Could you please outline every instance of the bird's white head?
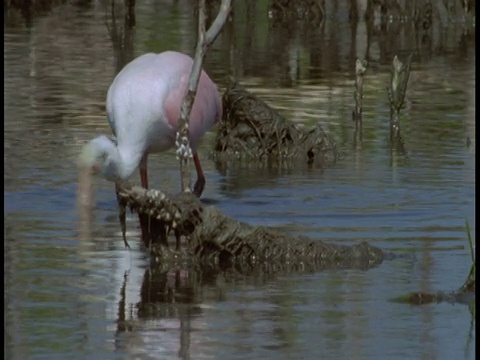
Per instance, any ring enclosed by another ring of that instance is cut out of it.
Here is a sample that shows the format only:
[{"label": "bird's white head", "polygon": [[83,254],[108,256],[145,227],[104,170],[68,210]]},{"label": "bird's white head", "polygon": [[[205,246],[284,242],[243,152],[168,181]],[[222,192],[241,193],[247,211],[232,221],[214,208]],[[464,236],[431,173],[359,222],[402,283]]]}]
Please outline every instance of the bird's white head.
[{"label": "bird's white head", "polygon": [[118,156],[118,152],[115,143],[110,139],[104,135],[102,135],[92,140],[83,147],[78,160],[79,166],[87,169],[94,174],[98,174],[99,173],[108,180],[113,181],[117,180],[115,165],[116,165],[116,157]]}]

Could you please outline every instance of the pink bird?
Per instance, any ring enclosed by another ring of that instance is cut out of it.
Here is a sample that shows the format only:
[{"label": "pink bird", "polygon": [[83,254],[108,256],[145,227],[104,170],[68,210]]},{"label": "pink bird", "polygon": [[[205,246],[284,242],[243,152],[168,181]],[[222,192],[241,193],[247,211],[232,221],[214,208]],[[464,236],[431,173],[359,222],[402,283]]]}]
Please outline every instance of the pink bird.
[{"label": "pink bird", "polygon": [[[116,144],[106,136],[102,135],[90,141],[84,148],[80,158],[82,164],[101,174],[110,181],[126,180],[139,168],[142,187],[148,188],[147,165],[147,158],[150,153],[162,152],[174,146],[182,101],[186,92],[193,61],[189,56],[178,52],[169,51],[158,54],[148,53],[137,58],[125,66],[115,78],[108,91],[106,107],[109,124],[116,138]],[[195,100],[190,116],[189,136],[197,177],[193,193],[200,197],[205,185],[205,179],[198,156],[197,147],[200,139],[209,129],[221,119],[222,113],[221,99],[216,86],[206,73],[202,70]]]}]

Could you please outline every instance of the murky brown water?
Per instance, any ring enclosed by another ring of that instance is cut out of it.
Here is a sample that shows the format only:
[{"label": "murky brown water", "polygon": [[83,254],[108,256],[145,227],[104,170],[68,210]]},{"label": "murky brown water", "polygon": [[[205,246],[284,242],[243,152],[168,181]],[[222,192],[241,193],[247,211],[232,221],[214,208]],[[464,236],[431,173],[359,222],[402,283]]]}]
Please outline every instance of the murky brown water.
[{"label": "murky brown water", "polygon": [[[434,23],[427,35],[416,36],[404,29],[369,36],[364,21],[360,21],[353,41],[345,4],[331,11],[323,29],[297,30],[269,27],[266,1],[237,3],[234,21],[218,39],[206,58],[206,69],[222,89],[231,74],[289,118],[309,126],[319,120],[337,139],[344,156],[332,169],[260,169],[242,164],[220,171],[209,157],[213,133],[204,140],[201,156],[208,180],[204,197],[238,220],[280,228],[290,233],[350,244],[366,240],[382,248],[415,256],[389,261],[370,271],[334,271],[269,278],[255,277],[236,279],[221,276],[199,279],[190,273],[178,281],[173,272],[164,276],[166,288],[177,290],[176,302],[159,297],[156,312],[141,312],[137,305],[158,295],[144,293],[152,286],[146,253],[139,245],[125,251],[119,230],[113,184],[96,179],[97,206],[95,236],[88,242],[79,242],[75,198],[77,170],[74,162],[82,143],[102,133],[110,133],[104,114],[105,94],[119,62],[105,23],[112,25],[101,2],[79,5],[64,5],[34,19],[28,28],[19,16],[7,17],[4,39],[4,161],[4,214],[6,359],[59,359],[282,358],[290,359],[345,358],[367,359],[378,358],[475,358],[475,335],[468,306],[443,304],[415,308],[390,302],[391,298],[412,291],[456,290],[467,276],[471,262],[464,225],[468,219],[474,236],[475,127],[474,114],[474,35],[465,36],[461,17]],[[133,54],[171,49],[193,53],[195,25],[187,2],[137,1],[136,28],[132,35]],[[408,157],[390,153],[388,143],[388,101],[385,89],[393,55],[404,57],[413,50],[414,58],[402,123]],[[365,79],[364,138],[361,150],[353,149],[353,65],[356,55],[364,56],[369,38],[370,67]],[[173,151],[150,160],[152,185],[171,192],[179,188],[177,164]],[[138,237],[137,219],[132,215],[128,221],[130,244]],[[117,26],[124,26],[121,13],[117,18]]]}]

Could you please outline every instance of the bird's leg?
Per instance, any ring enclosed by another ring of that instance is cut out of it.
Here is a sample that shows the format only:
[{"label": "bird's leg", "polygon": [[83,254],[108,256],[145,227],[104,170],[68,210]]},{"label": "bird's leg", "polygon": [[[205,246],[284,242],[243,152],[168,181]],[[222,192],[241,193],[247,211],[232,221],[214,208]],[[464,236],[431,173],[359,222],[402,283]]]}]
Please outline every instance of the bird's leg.
[{"label": "bird's leg", "polygon": [[147,170],[141,168],[140,171],[141,184],[143,188],[148,189],[148,185]]},{"label": "bird's leg", "polygon": [[140,174],[141,184],[143,188],[148,189],[148,185],[147,168],[147,156],[145,155],[142,159],[140,163],[139,170]]},{"label": "bird's leg", "polygon": [[[147,248],[149,248],[149,244],[150,238],[148,222],[148,216],[138,214],[139,218],[142,239]],[[147,156],[145,155],[142,159],[140,163],[139,168],[141,182],[141,186],[146,189],[148,189],[147,165]]]},{"label": "bird's leg", "polygon": [[198,197],[200,197],[204,189],[206,181],[203,172],[197,152],[193,153],[193,158],[197,174],[197,180],[194,186],[193,190],[193,194]]},{"label": "bird's leg", "polygon": [[121,228],[122,235],[125,246],[126,247],[130,249],[130,247],[126,239],[126,207],[121,204],[119,200],[120,185],[116,182],[115,183],[115,187],[117,199],[119,207],[119,217]]}]

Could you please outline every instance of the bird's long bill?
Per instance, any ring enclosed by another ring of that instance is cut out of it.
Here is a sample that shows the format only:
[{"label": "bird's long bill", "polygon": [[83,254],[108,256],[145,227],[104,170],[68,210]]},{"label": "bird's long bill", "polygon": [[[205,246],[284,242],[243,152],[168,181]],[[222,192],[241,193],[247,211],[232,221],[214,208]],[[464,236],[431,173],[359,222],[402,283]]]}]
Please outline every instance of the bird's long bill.
[{"label": "bird's long bill", "polygon": [[82,166],[79,169],[79,173],[77,193],[77,202],[79,214],[79,234],[80,240],[92,241],[95,200],[94,197],[93,178],[91,170],[92,169]]}]

